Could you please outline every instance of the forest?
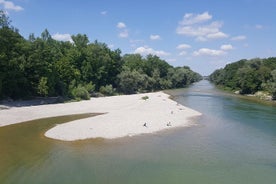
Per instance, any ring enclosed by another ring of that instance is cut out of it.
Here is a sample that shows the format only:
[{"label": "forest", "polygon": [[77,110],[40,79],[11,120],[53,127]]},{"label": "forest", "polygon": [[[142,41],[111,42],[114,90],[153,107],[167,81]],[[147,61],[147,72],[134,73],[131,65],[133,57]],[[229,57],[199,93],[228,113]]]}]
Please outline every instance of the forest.
[{"label": "forest", "polygon": [[236,91],[238,90],[240,94],[254,94],[261,91],[267,93],[272,96],[272,99],[275,100],[276,98],[276,60],[275,56],[270,58],[265,58],[263,59],[257,58],[249,60],[244,59],[227,65],[223,69],[219,69],[213,72],[209,77],[210,81],[218,85],[231,90]]},{"label": "forest", "polygon": [[2,11],[0,11],[0,99],[24,99],[36,97],[43,97],[60,96],[72,99],[89,99],[91,94],[113,95],[118,94],[129,94],[167,89],[184,87],[201,79],[201,76],[186,66],[182,67],[173,67],[165,61],[154,55],[149,55],[145,57],[138,54],[127,54],[122,56],[120,49],[112,50],[105,44],[97,41],[90,42],[86,34],[78,34],[72,36],[73,43],[54,40],[47,29],[42,32],[40,38],[31,33],[28,39],[21,36],[18,30],[12,26],[8,16]]}]

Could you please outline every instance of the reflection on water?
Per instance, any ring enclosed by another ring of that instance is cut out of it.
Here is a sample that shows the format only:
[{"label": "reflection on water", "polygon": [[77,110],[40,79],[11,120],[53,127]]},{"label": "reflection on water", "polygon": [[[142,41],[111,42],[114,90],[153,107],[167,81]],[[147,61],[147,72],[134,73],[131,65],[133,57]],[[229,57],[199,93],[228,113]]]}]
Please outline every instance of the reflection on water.
[{"label": "reflection on water", "polygon": [[19,124],[0,128],[0,183],[88,183],[199,183],[218,183],[222,184],[243,183],[262,183],[266,184],[275,183],[276,179],[276,108],[259,104],[232,96],[215,89],[208,81],[202,81],[186,89],[174,90],[170,92],[178,102],[188,106],[203,113],[202,117],[196,119],[196,126],[171,130],[155,134],[112,140],[105,140],[101,139],[70,142],[57,141],[45,138],[43,134],[46,129],[54,124],[69,121],[69,119],[59,120],[54,119],[45,121],[41,120],[30,123]]}]

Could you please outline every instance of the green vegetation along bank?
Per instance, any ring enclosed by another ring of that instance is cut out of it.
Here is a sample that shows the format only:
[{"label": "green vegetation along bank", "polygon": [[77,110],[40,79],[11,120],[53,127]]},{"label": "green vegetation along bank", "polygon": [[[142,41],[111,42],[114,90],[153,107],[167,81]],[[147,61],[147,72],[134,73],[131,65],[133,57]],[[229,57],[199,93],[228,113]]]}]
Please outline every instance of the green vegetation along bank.
[{"label": "green vegetation along bank", "polygon": [[268,100],[276,100],[276,57],[272,57],[270,58],[260,59],[258,58],[247,60],[244,59],[227,65],[222,69],[217,70],[209,76],[210,81],[218,85],[230,90],[235,91],[241,94],[253,94],[261,98]]},{"label": "green vegetation along bank", "polygon": [[17,29],[10,25],[10,21],[6,14],[0,10],[0,99],[5,99],[9,98],[16,99],[21,99],[40,96],[44,97],[49,96],[60,96],[78,99],[89,99],[91,93],[100,93],[106,95],[113,95],[117,93],[121,93],[128,94],[174,88],[184,87],[192,83],[201,79],[200,75],[194,72],[188,67],[174,67],[170,65],[165,61],[154,55],[150,55],[143,57],[138,54],[129,54],[122,56],[120,49],[112,50],[104,43],[95,42],[91,43],[85,34],[72,35],[72,42],[66,42],[54,40],[49,33],[47,29],[43,31],[40,37],[36,37],[32,33],[27,40],[20,35]]}]

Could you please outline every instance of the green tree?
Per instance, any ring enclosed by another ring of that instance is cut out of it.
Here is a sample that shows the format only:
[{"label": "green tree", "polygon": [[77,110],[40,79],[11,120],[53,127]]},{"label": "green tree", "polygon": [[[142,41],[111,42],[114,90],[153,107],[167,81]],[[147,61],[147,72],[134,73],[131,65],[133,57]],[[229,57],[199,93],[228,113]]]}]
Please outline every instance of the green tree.
[{"label": "green tree", "polygon": [[274,95],[274,80],[273,78],[274,74],[272,71],[276,69],[276,58],[270,58],[264,59],[257,58],[249,60],[242,60],[226,65],[224,69],[217,70],[210,75],[210,80],[216,84],[229,88],[233,90],[239,90],[243,94],[252,94],[258,91],[267,91]]},{"label": "green tree", "polygon": [[[0,98],[24,98],[30,96],[54,96],[58,95],[67,96],[74,98],[80,98],[89,99],[89,94],[100,90],[107,94],[112,94],[117,88],[120,92],[127,93],[132,93],[165,89],[173,87],[182,87],[200,79],[199,75],[192,71],[187,67],[174,68],[165,61],[154,55],[150,55],[143,57],[138,54],[128,54],[122,57],[120,49],[112,50],[105,44],[97,41],[90,43],[87,36],[83,34],[72,35],[73,43],[54,40],[47,29],[42,32],[40,38],[31,33],[26,41],[15,28],[11,26],[9,18],[4,12],[0,10]],[[269,59],[267,69],[272,64]]]},{"label": "green tree", "polygon": [[11,20],[10,22],[9,18],[3,10],[0,10],[0,28],[6,28],[4,27],[9,28],[10,28],[10,26]]},{"label": "green tree", "polygon": [[26,60],[26,51],[24,46],[26,42],[23,37],[19,34],[17,30],[10,26],[10,22],[8,17],[0,10],[0,98],[6,97],[19,98],[25,96],[29,93],[29,85],[27,80],[24,74],[24,64]]},{"label": "green tree", "polygon": [[38,85],[37,89],[38,93],[39,94],[43,96],[47,96],[48,95],[48,91],[49,89],[47,85],[48,78],[46,77],[41,77],[41,78]]},{"label": "green tree", "polygon": [[142,74],[135,70],[131,71],[129,68],[125,67],[124,67],[122,72],[118,75],[119,84],[119,88],[123,93],[130,94],[136,93],[136,92],[145,90],[146,89],[148,84],[147,79],[148,81],[148,76],[144,74]]},{"label": "green tree", "polygon": [[273,100],[276,100],[276,69],[274,69],[271,73],[272,78],[271,79],[269,83],[270,89],[270,91],[272,95]]},{"label": "green tree", "polygon": [[81,50],[83,49],[88,45],[89,41],[89,40],[86,34],[76,34],[78,35],[74,35],[71,37],[76,47]]}]

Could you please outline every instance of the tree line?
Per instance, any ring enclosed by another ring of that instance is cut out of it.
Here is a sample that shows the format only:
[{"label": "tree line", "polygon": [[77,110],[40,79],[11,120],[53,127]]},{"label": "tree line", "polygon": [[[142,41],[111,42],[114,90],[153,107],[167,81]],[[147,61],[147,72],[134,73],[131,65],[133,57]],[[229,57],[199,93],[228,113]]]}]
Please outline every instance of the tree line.
[{"label": "tree line", "polygon": [[230,89],[231,90],[239,90],[239,94],[253,94],[259,91],[263,91],[267,92],[272,95],[272,97],[275,101],[276,97],[276,60],[276,57],[266,58],[263,59],[257,58],[249,60],[244,59],[227,65],[222,69],[217,70],[212,73],[208,78],[217,85],[220,85]]},{"label": "tree line", "polygon": [[145,92],[173,88],[178,88],[186,86],[201,79],[200,75],[192,70],[188,67],[174,67],[170,65],[165,61],[154,55],[150,55],[143,57],[139,54],[127,54],[122,57],[120,49],[112,50],[104,43],[96,41],[91,43],[85,34],[72,35],[73,42],[58,41],[53,39],[47,29],[41,33],[40,38],[31,33],[27,39],[20,35],[17,29],[12,26],[8,17],[3,11],[0,11],[0,99],[9,98],[15,99],[42,96],[61,96],[70,98],[85,99],[89,99],[91,93],[99,93],[106,95],[113,95],[117,93],[130,94],[140,92]]}]

